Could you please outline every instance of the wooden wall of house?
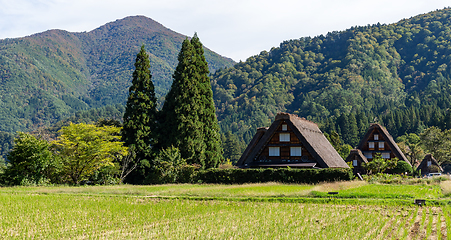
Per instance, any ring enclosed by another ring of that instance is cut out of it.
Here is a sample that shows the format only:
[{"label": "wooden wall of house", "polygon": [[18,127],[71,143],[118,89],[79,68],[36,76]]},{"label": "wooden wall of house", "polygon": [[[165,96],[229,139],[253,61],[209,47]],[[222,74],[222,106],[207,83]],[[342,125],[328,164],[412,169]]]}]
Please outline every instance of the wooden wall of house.
[{"label": "wooden wall of house", "polygon": [[[315,162],[312,156],[303,145],[301,141],[298,138],[293,131],[285,121],[282,121],[277,130],[276,130],[266,146],[256,160],[260,162],[286,163],[287,162]],[[290,156],[290,147],[301,147],[302,149],[301,156]],[[280,156],[269,156],[269,147],[279,147],[280,151]],[[280,140],[280,134],[286,134],[288,133],[290,137],[290,141],[288,142],[283,141],[282,143]],[[287,129],[283,131],[282,126],[286,125]]]},{"label": "wooden wall of house", "polygon": [[[374,158],[374,153],[381,152],[390,153],[390,158],[394,158],[397,156],[395,156],[393,151],[390,147],[388,143],[389,140],[384,138],[384,135],[378,130],[380,129],[374,128],[370,134],[369,137],[366,142],[360,150],[365,153],[370,151],[373,152],[373,156]],[[383,148],[379,148],[379,142],[384,142],[384,144]],[[374,142],[374,147],[370,149],[370,145],[369,142]],[[376,133],[378,136],[378,140],[373,139]],[[368,158],[369,161],[371,161],[371,158]]]}]

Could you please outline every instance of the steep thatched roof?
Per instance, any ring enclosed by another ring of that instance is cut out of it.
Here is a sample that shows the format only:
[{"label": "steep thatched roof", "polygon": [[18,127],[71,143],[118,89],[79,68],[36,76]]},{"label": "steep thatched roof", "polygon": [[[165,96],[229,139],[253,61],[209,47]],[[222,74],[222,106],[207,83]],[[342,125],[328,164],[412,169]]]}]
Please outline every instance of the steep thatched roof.
[{"label": "steep thatched roof", "polygon": [[360,160],[361,162],[368,163],[368,161],[366,157],[364,155],[360,149],[352,149],[349,154],[345,161],[347,162],[351,162],[353,160]]},{"label": "steep thatched roof", "polygon": [[405,156],[396,143],[393,138],[388,132],[385,127],[384,127],[379,124],[373,123],[369,128],[364,136],[361,140],[357,147],[357,149],[363,149],[363,148],[368,141],[374,129],[378,129],[380,134],[381,134],[383,139],[387,142],[394,155],[400,160],[404,160],[405,161],[410,165],[412,165],[410,163]]},{"label": "steep thatched roof", "polygon": [[241,157],[237,164],[238,166],[243,167],[251,165],[256,158],[260,155],[280,125],[285,121],[287,124],[293,131],[296,136],[307,150],[313,157],[317,163],[316,167],[327,168],[349,168],[348,166],[320,130],[316,124],[303,118],[301,118],[295,115],[286,113],[279,113],[270,127],[266,130],[259,129]]},{"label": "steep thatched roof", "polygon": [[443,172],[443,168],[440,166],[436,160],[432,155],[433,154],[427,154],[422,161],[418,166],[417,169],[422,169],[426,167],[427,167],[427,162],[430,161],[431,161],[431,165],[433,165],[438,166],[441,172]]}]

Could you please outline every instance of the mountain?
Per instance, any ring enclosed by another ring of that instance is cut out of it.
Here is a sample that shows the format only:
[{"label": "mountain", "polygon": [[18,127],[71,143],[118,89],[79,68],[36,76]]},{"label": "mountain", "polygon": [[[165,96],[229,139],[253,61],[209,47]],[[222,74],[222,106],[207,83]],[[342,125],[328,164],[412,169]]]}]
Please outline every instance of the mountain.
[{"label": "mountain", "polygon": [[[79,111],[117,104],[124,104],[127,98],[136,55],[139,51],[141,45],[145,43],[146,49],[150,55],[152,74],[157,96],[162,98],[168,90],[172,82],[172,74],[177,62],[177,58],[182,42],[186,37],[169,29],[147,17],[139,16],[134,16],[115,21],[88,32],[74,33],[61,30],[51,30],[21,38],[0,40],[0,131],[10,132],[30,130],[40,126],[48,125]],[[233,60],[221,56],[205,48],[205,55],[211,71],[232,66]]]},{"label": "mountain", "polygon": [[[319,123],[324,129],[340,131],[340,126],[336,121],[342,116],[353,116],[353,122],[357,117],[365,115],[367,125],[375,116],[381,121],[390,120],[386,117],[395,112],[414,108],[409,115],[425,118],[417,121],[415,127],[399,130],[399,134],[418,130],[420,126],[437,123],[440,119],[434,122],[430,121],[427,113],[438,112],[445,114],[451,103],[451,9],[447,8],[420,15],[391,24],[377,24],[352,28],[342,31],[329,32],[326,36],[307,37],[283,42],[280,46],[251,57],[233,67],[216,72],[212,79],[213,88],[218,117],[223,132],[232,131],[240,136],[248,143],[257,127],[268,126],[278,111],[283,111],[296,114]],[[400,118],[391,122],[399,128],[404,124]]]}]

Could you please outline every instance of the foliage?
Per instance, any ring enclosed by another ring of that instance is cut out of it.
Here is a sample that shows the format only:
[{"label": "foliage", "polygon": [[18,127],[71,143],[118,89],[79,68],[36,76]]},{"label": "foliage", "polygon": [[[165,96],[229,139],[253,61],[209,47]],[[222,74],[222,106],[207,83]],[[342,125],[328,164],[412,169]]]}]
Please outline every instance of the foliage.
[{"label": "foliage", "polygon": [[242,151],[242,146],[243,144],[238,140],[237,136],[231,133],[231,131],[229,131],[222,135],[222,147],[224,150],[223,158],[231,162],[232,165],[236,164],[239,159],[241,156],[243,149]]},{"label": "foliage", "polygon": [[62,181],[68,181],[74,184],[79,184],[81,180],[86,180],[93,173],[103,167],[113,165],[113,161],[119,156],[123,156],[127,154],[127,149],[119,139],[120,128],[112,126],[97,127],[92,124],[78,123],[80,124],[71,124],[63,128],[59,131],[60,135],[57,140],[51,142],[54,146],[57,155],[61,158],[62,170],[63,174],[69,178]]},{"label": "foliage", "polygon": [[333,130],[330,134],[324,133],[325,136],[334,148],[344,160],[346,159],[352,149],[352,147],[348,144],[343,144],[341,140],[340,135],[334,131]]},{"label": "foliage", "polygon": [[188,165],[185,159],[182,158],[179,149],[172,146],[166,149],[162,149],[155,160],[155,166],[154,166],[158,180],[157,179],[158,183],[186,183],[191,181],[194,171],[196,167],[192,165]]},{"label": "foliage", "polygon": [[199,121],[203,123],[202,130],[205,147],[205,168],[217,167],[223,160],[223,151],[220,131],[216,115],[212,89],[210,81],[208,64],[205,58],[202,44],[196,32],[190,42],[193,46],[195,50],[195,56],[193,64],[197,69],[195,74],[198,85],[200,98],[201,110],[199,113]]},{"label": "foliage", "polygon": [[413,173],[413,169],[411,165],[405,161],[398,161],[396,167],[395,167],[390,171],[391,173],[400,174],[405,174],[412,175]]},{"label": "foliage", "polygon": [[420,134],[421,143],[422,143],[424,150],[428,153],[432,154],[439,164],[442,164],[448,162],[451,156],[451,129],[443,131],[436,127],[430,127]]},{"label": "foliage", "polygon": [[441,172],[440,167],[435,165],[430,165],[432,166],[428,166],[427,169],[429,173],[439,173]]},{"label": "foliage", "polygon": [[219,163],[222,157],[222,147],[212,97],[207,65],[203,56],[202,46],[196,35],[190,40],[184,39],[178,58],[179,62],[173,75],[174,79],[172,85],[162,109],[161,116],[161,134],[160,138],[161,148],[166,148],[173,146],[180,149],[181,155],[190,164],[198,164],[203,168],[216,167]]},{"label": "foliage", "polygon": [[397,143],[399,147],[404,154],[409,160],[413,167],[416,163],[421,161],[424,156],[424,154],[423,150],[421,146],[421,138],[417,135],[414,133],[409,133],[411,134],[401,136],[397,138]]},{"label": "foliage", "polygon": [[157,113],[155,92],[153,83],[151,77],[149,56],[146,52],[143,44],[140,51],[136,56],[135,69],[133,76],[132,85],[129,89],[129,94],[124,115],[124,122],[122,130],[122,139],[126,146],[134,146],[134,150],[136,151],[136,160],[139,159],[138,166],[139,172],[137,173],[142,180],[147,174],[149,168],[148,166],[155,151],[154,147],[157,140]]},{"label": "foliage", "polygon": [[61,166],[56,162],[52,153],[49,148],[50,146],[47,141],[27,133],[19,132],[17,136],[14,140],[14,147],[8,154],[8,164],[3,175],[3,182],[9,185],[40,185],[48,183],[55,180]]},{"label": "foliage", "polygon": [[235,166],[234,165],[230,159],[229,158],[225,158],[227,159],[223,162],[225,163],[220,164],[218,167],[218,169],[224,169],[237,168],[239,167]]},{"label": "foliage", "polygon": [[292,169],[286,168],[270,169],[272,168],[264,169],[239,169],[235,168],[223,169],[212,169],[204,170],[197,172],[193,180],[194,182],[211,183],[234,184],[265,182],[301,183],[311,183],[352,180],[353,174],[351,169],[332,168],[324,169]]},{"label": "foliage", "polygon": [[223,132],[231,131],[247,144],[251,139],[257,127],[269,126],[277,112],[284,111],[297,114],[320,124],[321,129],[329,133],[336,131],[345,143],[354,147],[370,124],[376,121],[385,126],[394,138],[405,134],[414,133],[418,134],[424,129],[430,126],[436,126],[448,130],[451,126],[451,111],[447,111],[451,106],[451,80],[449,59],[451,46],[451,41],[445,40],[451,37],[449,16],[451,9],[447,8],[400,21],[391,25],[379,24],[355,27],[342,31],[331,32],[324,36],[308,37],[282,42],[280,46],[251,57],[233,67],[216,72],[212,78],[213,90],[221,128]]},{"label": "foliage", "polygon": [[393,170],[397,165],[398,164],[398,160],[397,158],[387,159],[382,158],[380,153],[376,153],[372,160],[367,163],[364,163],[363,166],[367,172],[368,175],[376,174],[385,172],[389,170]]},{"label": "foliage", "polygon": [[91,174],[86,182],[86,184],[95,185],[114,185],[122,183],[120,176],[120,166],[115,161],[112,165],[104,166],[101,167],[95,171]]},{"label": "foliage", "polygon": [[5,132],[0,132],[0,162],[5,163],[8,152],[11,151],[12,148],[14,143],[14,138],[15,138],[14,134]]}]

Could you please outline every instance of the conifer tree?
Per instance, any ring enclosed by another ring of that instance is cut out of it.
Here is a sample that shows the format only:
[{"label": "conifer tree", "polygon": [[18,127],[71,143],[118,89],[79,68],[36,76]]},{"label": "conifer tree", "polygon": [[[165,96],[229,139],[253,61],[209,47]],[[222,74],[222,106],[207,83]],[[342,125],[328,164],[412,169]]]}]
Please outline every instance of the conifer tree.
[{"label": "conifer tree", "polygon": [[189,40],[185,39],[182,44],[182,47],[178,57],[179,62],[173,75],[173,82],[170,90],[167,95],[162,111],[162,131],[161,140],[163,149],[173,146],[179,148],[183,159],[187,159],[187,163],[195,163],[205,166],[205,146],[202,131],[202,124],[200,121],[198,113],[201,111],[199,87],[196,68],[194,64],[195,50]]},{"label": "conifer tree", "polygon": [[196,52],[195,63],[198,73],[198,78],[200,89],[201,110],[199,114],[200,121],[203,123],[203,127],[202,131],[204,140],[206,145],[205,154],[206,160],[205,167],[209,168],[218,166],[222,159],[223,150],[219,130],[218,122],[216,117],[213,96],[209,74],[208,64],[204,56],[203,46],[196,33],[191,40],[191,42]]},{"label": "conifer tree", "polygon": [[141,177],[145,176],[145,171],[150,165],[150,157],[152,153],[152,147],[154,146],[156,138],[156,127],[157,120],[156,99],[154,90],[154,86],[151,79],[152,77],[150,70],[150,63],[148,54],[146,52],[143,44],[140,51],[137,55],[135,63],[135,70],[133,73],[133,78],[131,87],[129,89],[129,94],[124,115],[124,122],[122,132],[122,138],[126,146],[133,146],[136,152],[136,159],[140,161],[138,165]]},{"label": "conifer tree", "polygon": [[191,41],[185,39],[178,57],[179,62],[173,76],[173,83],[164,103],[161,116],[162,133],[165,133],[161,137],[161,148],[167,148],[173,146],[179,148],[182,156],[187,162],[191,164],[195,163],[201,165],[203,168],[216,167],[222,158],[222,150],[218,124],[216,118],[212,92],[210,82],[208,75],[208,66],[203,53],[202,45],[196,34]]}]

